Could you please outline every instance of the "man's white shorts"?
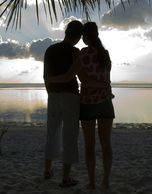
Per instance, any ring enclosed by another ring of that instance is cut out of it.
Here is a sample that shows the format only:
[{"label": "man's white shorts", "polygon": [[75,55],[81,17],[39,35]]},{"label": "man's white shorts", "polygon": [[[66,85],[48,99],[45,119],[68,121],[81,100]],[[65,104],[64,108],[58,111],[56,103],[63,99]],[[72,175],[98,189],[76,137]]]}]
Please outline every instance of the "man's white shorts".
[{"label": "man's white shorts", "polygon": [[[80,102],[80,98],[79,94],[65,93],[61,93],[57,92],[59,93],[49,93],[48,96],[48,103],[47,124],[47,137],[46,144],[45,159],[48,160],[54,160],[58,158],[60,154],[61,149],[62,149],[63,157],[63,162],[68,163],[73,163],[78,161],[78,145],[79,123],[79,118]],[[62,141],[62,145],[61,147],[61,143]]]}]

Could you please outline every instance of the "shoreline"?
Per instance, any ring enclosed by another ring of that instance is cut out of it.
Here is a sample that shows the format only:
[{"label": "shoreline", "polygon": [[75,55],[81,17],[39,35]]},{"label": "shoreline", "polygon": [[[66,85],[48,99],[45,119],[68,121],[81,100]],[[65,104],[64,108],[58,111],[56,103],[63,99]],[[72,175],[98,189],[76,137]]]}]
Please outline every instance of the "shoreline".
[{"label": "shoreline", "polygon": [[[0,121],[0,131],[3,127],[7,126],[5,127],[9,126],[8,127],[10,126],[19,127],[46,127],[47,123],[46,125],[46,122],[25,122],[9,121]],[[144,123],[143,121],[143,123],[123,122],[117,122],[115,123],[114,121],[113,126],[114,129],[117,128],[123,127],[124,130],[125,128],[128,129],[137,128],[142,129],[140,128],[148,129],[152,129],[152,123]]]},{"label": "shoreline", "polygon": [[[124,82],[119,81],[115,82],[111,82],[112,89],[113,88],[147,88],[152,89],[152,83],[150,82],[135,82],[137,81],[129,82]],[[17,88],[15,89],[26,88],[32,88],[32,89],[36,88],[45,89],[45,84],[43,83],[0,83],[0,89],[13,89]]]}]

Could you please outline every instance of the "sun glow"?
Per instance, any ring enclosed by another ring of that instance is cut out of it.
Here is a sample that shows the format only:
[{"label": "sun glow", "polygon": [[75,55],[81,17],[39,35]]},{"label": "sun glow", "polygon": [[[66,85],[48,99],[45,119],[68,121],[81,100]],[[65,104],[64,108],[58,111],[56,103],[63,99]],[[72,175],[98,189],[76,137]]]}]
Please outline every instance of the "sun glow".
[{"label": "sun glow", "polygon": [[36,61],[32,58],[28,58],[28,59],[7,59],[1,59],[0,70],[1,73],[2,71],[0,78],[0,82],[7,83],[13,83],[11,82],[18,83],[42,83],[43,81],[43,66],[42,62],[38,61]]},{"label": "sun glow", "polygon": [[[111,80],[115,82],[116,81],[131,81],[152,82],[152,79],[150,74],[149,71],[151,72],[152,71],[151,62],[152,57],[151,56],[152,41],[145,36],[146,32],[146,30],[139,28],[136,29],[134,29],[126,31],[122,31],[114,29],[108,30],[99,29],[99,36],[102,42],[106,49],[108,49],[112,63]],[[81,39],[78,44],[76,46],[81,49],[82,47],[86,46]],[[148,30],[147,33],[149,32]]]},{"label": "sun glow", "polygon": [[[29,5],[36,4],[36,0],[27,0],[27,2]],[[39,0],[38,3],[42,3],[42,0]]]},{"label": "sun glow", "polygon": [[129,32],[123,31],[119,31],[115,29],[114,30],[106,31],[100,31],[100,37],[106,47],[110,52],[113,62],[119,64],[127,63],[131,63],[135,61],[138,58],[145,55],[146,54],[151,52],[151,48],[152,44],[151,41],[147,40],[144,36],[145,31],[140,28],[136,29],[127,31]]}]

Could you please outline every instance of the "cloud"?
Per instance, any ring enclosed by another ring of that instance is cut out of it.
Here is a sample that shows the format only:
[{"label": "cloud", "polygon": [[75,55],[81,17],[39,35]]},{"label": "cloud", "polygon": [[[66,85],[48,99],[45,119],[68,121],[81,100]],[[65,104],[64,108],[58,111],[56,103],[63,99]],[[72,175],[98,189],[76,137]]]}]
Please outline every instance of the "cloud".
[{"label": "cloud", "polygon": [[51,21],[48,14],[47,13],[47,17],[46,17],[44,9],[43,3],[40,3],[39,6],[39,17],[40,15],[39,23],[39,25],[37,21],[35,5],[33,4],[30,5],[26,8],[28,9],[22,9],[22,24],[21,29],[15,29],[15,26],[12,30],[11,24],[8,30],[6,32],[6,23],[5,18],[6,18],[5,14],[1,19],[0,17],[0,34],[5,42],[8,38],[16,40],[22,43],[25,43],[30,42],[35,39],[43,39],[49,37],[53,39],[57,38],[57,36],[58,34],[52,30],[52,28],[57,26],[63,18],[60,12],[59,5],[57,5],[57,12],[59,16],[59,19],[57,23],[54,18],[53,16],[53,24],[51,24]]},{"label": "cloud", "polygon": [[147,30],[146,29],[144,33],[145,37],[147,37],[147,39],[151,41],[152,39],[152,27]]},{"label": "cloud", "polygon": [[38,60],[42,61],[44,56],[44,54],[47,48],[51,45],[60,41],[55,41],[54,39],[54,41],[48,38],[47,38],[43,40],[41,40],[33,41],[30,46],[29,51],[30,55],[33,57],[37,60]]},{"label": "cloud", "polygon": [[[25,43],[20,43],[14,40],[11,40],[9,39],[4,42],[1,36],[0,37],[0,57],[15,58],[24,58],[33,57],[37,60],[38,60],[42,61],[46,49],[51,45],[60,41],[64,37],[64,31],[68,23],[73,20],[77,20],[77,18],[73,16],[66,18],[59,23],[57,27],[52,27],[52,32],[57,35],[58,39],[46,38],[41,39],[33,40],[29,43],[27,45],[26,41]],[[62,38],[58,38],[61,37],[63,37]],[[30,35],[30,30],[29,33]],[[34,39],[34,37],[32,38]]]},{"label": "cloud", "polygon": [[28,57],[28,48],[24,45],[20,45],[16,42],[9,41],[7,42],[2,42],[0,45],[0,57],[15,58],[23,58]]},{"label": "cloud", "polygon": [[[71,17],[66,18],[59,23],[58,27],[51,28],[56,31],[60,31],[64,32],[66,28],[66,27],[68,24],[70,22],[74,20],[79,20],[75,17],[73,16],[69,16]],[[80,23],[82,20],[83,19],[79,19]]]},{"label": "cloud", "polygon": [[[64,30],[65,26],[72,18],[82,20],[86,17],[85,16],[84,11],[82,6],[76,10],[76,12],[72,11],[74,10],[67,12],[63,18],[63,16],[59,5],[59,1],[55,1],[56,6],[56,10],[58,17],[58,21],[54,20],[54,15],[52,14],[53,18],[53,22],[52,24],[49,15],[49,13],[45,14],[43,2],[41,1],[39,5],[39,17],[40,15],[39,21],[39,25],[37,22],[36,11],[35,7],[34,0],[30,1],[27,2],[31,4],[29,5],[28,5],[26,10],[22,9],[22,24],[21,29],[16,29],[14,28],[12,29],[10,24],[10,28],[6,31],[6,25],[5,18],[6,20],[6,15],[1,18],[0,19],[0,36],[2,36],[3,40],[11,39],[19,41],[21,43],[25,43],[30,42],[34,40],[43,39],[50,37],[52,39],[62,39],[64,36]],[[92,21],[100,22],[99,21],[98,9],[96,6],[95,10],[90,9],[90,14]],[[105,0],[100,0],[101,5],[100,9],[102,14],[104,14],[109,8],[107,4],[106,5]],[[2,8],[0,6],[0,13]],[[51,8],[51,13],[53,13],[52,9]]]},{"label": "cloud", "polygon": [[43,61],[43,57],[46,49],[51,45],[58,42],[57,40],[54,40],[47,38],[43,40],[32,41],[32,42],[28,44],[28,46],[23,44],[19,44],[18,42],[13,41],[1,42],[0,45],[0,57],[13,58],[27,58],[32,57],[39,61]]},{"label": "cloud", "polygon": [[[47,12],[47,17],[44,10],[43,2],[39,4],[39,24],[37,21],[35,5],[33,4],[29,5],[26,10],[22,9],[22,24],[21,29],[19,29],[11,28],[11,24],[7,31],[6,30],[6,24],[5,20],[6,16],[3,16],[0,20],[0,36],[2,36],[3,40],[12,39],[20,42],[21,43],[25,43],[30,42],[34,40],[43,39],[50,37],[52,39],[62,39],[64,36],[64,31],[58,27],[62,24],[62,22],[67,20],[67,22],[72,15],[76,18],[80,18],[80,14],[79,13],[73,14],[72,11],[70,16],[70,14],[64,17],[63,16],[61,12],[60,7],[58,1],[56,1],[56,11],[58,15],[58,21],[54,20],[54,15],[52,14],[53,19],[53,23],[52,24],[48,13]],[[53,13],[52,9],[50,13]],[[64,25],[63,23],[63,27],[64,29]]]},{"label": "cloud", "polygon": [[117,4],[113,9],[105,14],[104,15],[102,18],[102,25],[104,25],[108,27],[111,27],[121,29],[137,28],[139,26],[145,27],[149,27],[149,25],[152,25],[152,8],[148,2],[150,1],[146,0],[137,0],[139,1],[132,0],[129,5],[128,1],[125,2],[125,11],[123,8],[121,3]]}]

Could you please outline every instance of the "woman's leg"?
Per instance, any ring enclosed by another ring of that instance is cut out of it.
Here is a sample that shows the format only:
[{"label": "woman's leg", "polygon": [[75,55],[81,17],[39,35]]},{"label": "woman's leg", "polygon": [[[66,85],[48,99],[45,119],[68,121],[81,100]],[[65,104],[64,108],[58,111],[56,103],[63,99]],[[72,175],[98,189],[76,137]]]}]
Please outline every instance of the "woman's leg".
[{"label": "woman's leg", "polygon": [[104,175],[102,183],[102,187],[104,190],[109,188],[109,179],[111,171],[112,165],[112,150],[111,139],[111,135],[113,119],[99,119],[98,122],[98,132],[102,149],[103,157],[103,158]]},{"label": "woman's leg", "polygon": [[85,146],[85,154],[87,169],[88,170],[89,182],[88,188],[91,189],[95,189],[95,167],[96,163],[95,154],[95,120],[90,120],[92,121],[82,121],[81,123],[84,134]]}]

